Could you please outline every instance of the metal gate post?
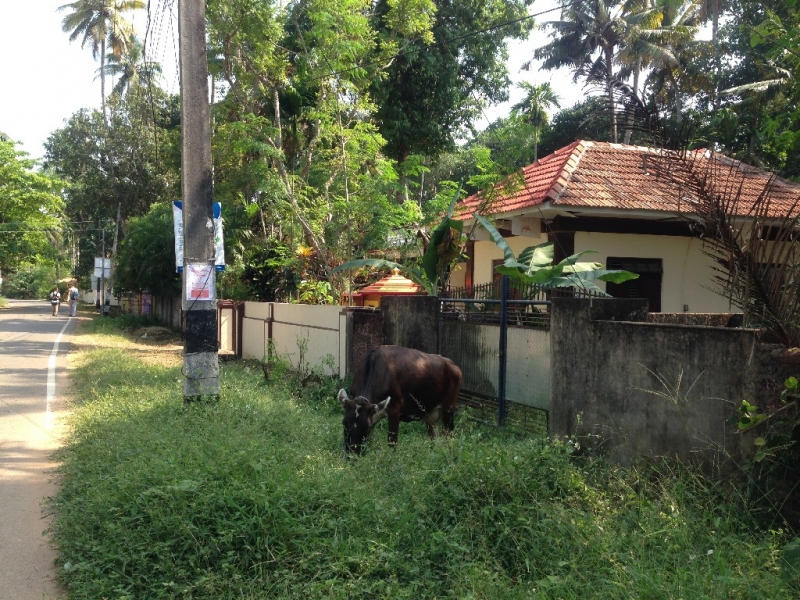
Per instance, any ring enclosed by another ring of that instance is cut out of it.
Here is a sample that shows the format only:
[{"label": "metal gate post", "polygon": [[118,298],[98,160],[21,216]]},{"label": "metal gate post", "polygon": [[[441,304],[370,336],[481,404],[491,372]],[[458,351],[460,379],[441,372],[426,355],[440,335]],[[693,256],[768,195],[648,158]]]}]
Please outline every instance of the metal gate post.
[{"label": "metal gate post", "polygon": [[498,425],[501,426],[505,425],[506,380],[507,362],[507,336],[508,318],[509,280],[509,276],[503,275],[501,279],[500,322],[499,355],[498,390]]}]

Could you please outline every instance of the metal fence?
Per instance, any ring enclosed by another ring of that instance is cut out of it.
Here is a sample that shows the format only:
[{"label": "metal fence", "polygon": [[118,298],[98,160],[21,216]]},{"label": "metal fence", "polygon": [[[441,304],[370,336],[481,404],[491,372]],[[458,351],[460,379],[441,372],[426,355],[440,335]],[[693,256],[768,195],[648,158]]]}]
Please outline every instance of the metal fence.
[{"label": "metal fence", "polygon": [[461,402],[471,407],[474,418],[524,432],[547,433],[550,402],[550,309],[553,297],[585,297],[593,295],[584,290],[569,288],[544,289],[534,285],[523,284],[504,277],[490,284],[449,289],[440,296],[440,353],[453,359],[463,370]]},{"label": "metal fence", "polygon": [[[500,324],[503,317],[502,304],[502,281],[468,287],[450,288],[442,294],[441,318],[445,320],[480,323],[489,323]],[[536,286],[508,281],[508,295],[505,306],[508,325],[549,329],[549,317],[550,293]]]},{"label": "metal fence", "polygon": [[441,296],[440,325],[440,353],[451,358],[461,366],[463,374],[461,401],[472,409],[473,416],[481,421],[490,422],[527,433],[546,433],[550,391],[550,303],[553,293],[534,286],[512,282],[505,276],[498,282],[472,287],[451,289]]}]

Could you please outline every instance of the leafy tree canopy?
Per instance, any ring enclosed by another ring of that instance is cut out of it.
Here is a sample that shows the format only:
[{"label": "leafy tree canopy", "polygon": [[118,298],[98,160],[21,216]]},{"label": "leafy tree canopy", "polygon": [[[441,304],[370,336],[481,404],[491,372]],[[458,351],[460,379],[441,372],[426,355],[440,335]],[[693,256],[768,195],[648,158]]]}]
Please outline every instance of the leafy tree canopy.
[{"label": "leafy tree canopy", "polygon": [[101,232],[98,227],[106,228],[106,250],[111,248],[115,220],[118,210],[123,224],[128,218],[146,214],[153,203],[169,201],[179,197],[179,101],[154,88],[145,94],[131,90],[124,96],[112,95],[109,101],[109,128],[105,128],[100,112],[83,109],[70,117],[65,127],[52,133],[45,144],[45,166],[64,180],[65,210],[71,221],[94,225],[85,226],[86,232],[80,237],[81,263],[78,275],[88,274],[92,268],[92,257],[101,254]]},{"label": "leafy tree canopy", "polygon": [[[532,19],[525,19],[531,0],[471,0],[449,1],[437,0],[432,32],[433,44],[427,39],[408,39],[386,70],[375,77],[370,90],[378,109],[376,114],[382,135],[387,139],[386,154],[401,163],[412,153],[431,155],[453,148],[455,138],[469,129],[484,103],[493,103],[507,99],[508,76],[505,63],[508,58],[506,40],[510,38],[524,38],[534,25]],[[387,25],[381,18],[393,3],[383,0],[376,3],[377,27],[382,32]]]},{"label": "leafy tree canopy", "polygon": [[174,296],[180,292],[180,277],[176,274],[175,263],[175,245],[172,207],[171,203],[161,202],[152,205],[145,215],[130,218],[127,223],[126,234],[120,243],[116,261],[115,288],[121,291],[141,292],[146,289],[154,294],[162,296]]},{"label": "leafy tree canopy", "polygon": [[54,257],[54,250],[51,240],[61,226],[61,214],[64,204],[59,194],[61,183],[58,179],[33,169],[36,164],[25,152],[17,150],[13,141],[0,139],[0,271],[14,271],[23,262],[40,255],[51,261]]}]

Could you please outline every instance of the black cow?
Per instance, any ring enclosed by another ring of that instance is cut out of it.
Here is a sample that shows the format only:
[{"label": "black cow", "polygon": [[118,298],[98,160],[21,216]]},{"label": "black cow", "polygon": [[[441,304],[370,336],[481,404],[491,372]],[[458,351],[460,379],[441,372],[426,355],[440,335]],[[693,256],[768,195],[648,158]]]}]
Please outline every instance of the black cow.
[{"label": "black cow", "polygon": [[367,356],[357,374],[352,388],[355,398],[350,399],[344,389],[339,391],[338,398],[345,411],[343,422],[345,452],[360,454],[375,424],[384,417],[388,417],[388,441],[390,445],[396,445],[400,421],[424,421],[432,438],[436,436],[435,424],[441,419],[445,431],[453,431],[454,417],[462,376],[460,368],[448,358],[398,346],[387,345],[374,348]]}]

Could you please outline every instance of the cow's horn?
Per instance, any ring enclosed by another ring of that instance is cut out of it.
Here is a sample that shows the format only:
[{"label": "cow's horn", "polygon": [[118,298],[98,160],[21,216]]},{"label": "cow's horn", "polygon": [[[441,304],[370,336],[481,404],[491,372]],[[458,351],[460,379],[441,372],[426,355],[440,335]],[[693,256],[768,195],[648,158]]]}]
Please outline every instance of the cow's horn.
[{"label": "cow's horn", "polygon": [[340,390],[337,397],[340,402],[344,405],[345,403],[349,401],[348,395],[344,389],[340,389]]}]

